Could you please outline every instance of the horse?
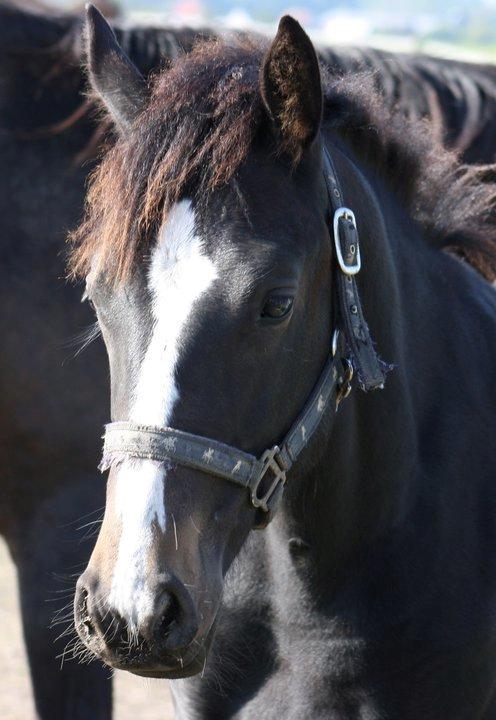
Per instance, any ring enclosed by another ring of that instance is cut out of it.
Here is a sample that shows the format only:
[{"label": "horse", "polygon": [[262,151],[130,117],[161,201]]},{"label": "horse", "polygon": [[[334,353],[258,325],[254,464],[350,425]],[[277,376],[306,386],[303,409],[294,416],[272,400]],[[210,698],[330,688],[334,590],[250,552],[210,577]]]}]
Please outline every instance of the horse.
[{"label": "horse", "polygon": [[[64,283],[65,263],[61,253],[67,229],[73,228],[82,211],[85,184],[109,124],[92,114],[93,103],[81,97],[86,85],[80,66],[82,53],[82,23],[79,14],[51,10],[40,3],[2,3],[0,9],[0,156],[3,168],[1,202],[3,277],[0,289],[3,311],[1,318],[3,345],[0,362],[2,432],[0,442],[2,497],[0,528],[17,567],[23,626],[38,716],[44,720],[81,717],[109,719],[111,712],[111,690],[107,672],[93,663],[87,667],[70,661],[77,652],[65,630],[73,613],[62,605],[72,597],[73,580],[66,576],[85,566],[90,553],[88,534],[96,527],[104,504],[104,488],[94,469],[99,453],[98,428],[108,415],[106,359],[97,342],[86,348],[84,358],[66,345],[76,329],[91,327],[79,340],[82,346],[94,339],[89,308],[80,302],[81,291]],[[479,68],[461,63],[453,64],[450,76],[443,73],[444,61],[400,58],[376,51],[342,49],[333,53],[322,48],[318,50],[322,61],[342,72],[358,64],[368,69],[383,92],[410,114],[436,116],[436,107],[446,108],[445,133],[453,132],[453,146],[458,147],[464,114],[456,115],[458,125],[451,125],[455,94],[468,117],[491,118],[491,66]],[[191,48],[199,31],[145,27],[124,29],[113,23],[119,42],[145,75]],[[420,71],[413,71],[410,63],[432,63],[432,78],[439,77],[439,96],[429,91]],[[468,150],[491,160],[492,148],[486,151],[480,136],[473,132]],[[470,111],[473,97],[484,97],[476,112]],[[58,611],[54,629],[50,627],[55,607]],[[215,36],[213,30],[203,30],[201,36]]]},{"label": "horse", "polygon": [[311,41],[294,18],[283,16],[272,42],[205,42],[161,72],[150,87],[121,48],[101,13],[88,6],[88,67],[91,84],[115,124],[118,136],[91,179],[85,218],[71,237],[71,273],[83,279],[101,328],[110,364],[111,422],[106,428],[101,470],[109,470],[105,515],[90,562],[77,584],[73,618],[83,646],[109,665],[141,676],[170,678],[178,720],[242,718],[489,720],[496,718],[495,574],[495,389],[492,381],[496,344],[495,250],[493,206],[496,187],[463,168],[424,125],[388,111],[362,75],[334,76],[321,67]]}]

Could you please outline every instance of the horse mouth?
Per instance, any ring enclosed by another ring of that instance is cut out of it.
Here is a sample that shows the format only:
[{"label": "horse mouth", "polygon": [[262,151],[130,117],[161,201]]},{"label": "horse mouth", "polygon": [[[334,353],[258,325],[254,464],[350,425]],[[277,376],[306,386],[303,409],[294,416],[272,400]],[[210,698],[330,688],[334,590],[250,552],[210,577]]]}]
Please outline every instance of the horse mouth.
[{"label": "horse mouth", "polygon": [[146,678],[159,679],[166,679],[171,680],[191,677],[198,674],[203,670],[205,663],[205,657],[197,657],[187,664],[174,668],[151,668],[141,669],[125,668],[130,672],[135,675]]},{"label": "horse mouth", "polygon": [[149,665],[124,659],[114,660],[111,665],[115,669],[124,670],[140,677],[159,679],[179,679],[193,676],[201,672],[205,666],[206,658],[206,650],[202,645],[194,655],[180,659],[174,658],[172,662],[163,663],[159,661]]}]

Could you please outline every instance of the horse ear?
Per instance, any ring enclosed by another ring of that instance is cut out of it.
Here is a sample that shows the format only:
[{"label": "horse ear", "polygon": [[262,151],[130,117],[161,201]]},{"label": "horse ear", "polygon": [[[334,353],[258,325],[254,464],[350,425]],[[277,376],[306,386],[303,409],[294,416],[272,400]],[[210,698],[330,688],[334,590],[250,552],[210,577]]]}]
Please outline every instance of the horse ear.
[{"label": "horse ear", "polygon": [[262,63],[260,78],[260,88],[263,101],[270,118],[279,136],[283,149],[291,155],[294,161],[298,161],[304,148],[309,146],[318,134],[321,122],[323,101],[319,66],[315,50],[311,41],[298,22],[289,16],[284,16],[280,21],[276,36]]},{"label": "horse ear", "polygon": [[86,7],[87,13],[87,54],[90,79],[93,87],[104,102],[116,123],[121,130],[126,131],[144,107],[148,98],[148,93],[146,83],[143,77],[136,67],[123,51],[119,45],[113,31],[103,16],[94,5],[88,3]]}]

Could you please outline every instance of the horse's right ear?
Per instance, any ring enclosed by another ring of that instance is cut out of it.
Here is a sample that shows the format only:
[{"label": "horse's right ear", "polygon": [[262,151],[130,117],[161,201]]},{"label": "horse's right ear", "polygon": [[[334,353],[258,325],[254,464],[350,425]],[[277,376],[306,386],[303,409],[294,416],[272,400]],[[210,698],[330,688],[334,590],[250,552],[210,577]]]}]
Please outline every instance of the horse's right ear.
[{"label": "horse's right ear", "polygon": [[144,107],[148,98],[148,93],[146,83],[142,75],[120,47],[111,28],[101,13],[92,4],[88,4],[86,8],[87,14],[87,54],[90,80],[93,87],[101,98],[121,131],[126,131]]},{"label": "horse's right ear", "polygon": [[319,66],[315,50],[311,41],[297,21],[289,16],[284,16],[280,21],[277,33],[262,63],[260,74],[260,87],[262,99],[279,141],[281,149],[285,151],[297,162],[303,150],[311,144],[318,134],[321,124],[323,101]]}]

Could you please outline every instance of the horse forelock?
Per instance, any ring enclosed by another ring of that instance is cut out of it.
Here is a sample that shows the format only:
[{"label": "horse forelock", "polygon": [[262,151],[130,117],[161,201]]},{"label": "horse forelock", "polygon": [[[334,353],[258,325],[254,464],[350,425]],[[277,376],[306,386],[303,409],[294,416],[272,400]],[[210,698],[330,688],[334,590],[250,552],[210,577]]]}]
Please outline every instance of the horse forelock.
[{"label": "horse forelock", "polygon": [[[199,43],[190,54],[178,58],[171,67],[156,75],[149,105],[139,118],[129,136],[119,138],[104,158],[91,181],[86,219],[72,236],[71,271],[75,276],[87,274],[97,253],[108,280],[121,281],[128,275],[137,257],[145,253],[172,205],[186,195],[203,196],[217,187],[228,184],[247,157],[264,118],[264,112],[259,90],[259,71],[266,46],[263,41],[246,37],[228,42],[218,40]],[[361,160],[379,174],[420,226],[427,241],[437,248],[453,250],[462,256],[487,278],[493,279],[496,274],[496,251],[493,209],[496,186],[487,176],[481,179],[479,167],[461,166],[455,153],[443,149],[435,128],[425,120],[408,120],[398,111],[389,110],[375,87],[372,73],[333,73],[323,70],[325,101],[324,128],[331,128],[342,136]]]}]

